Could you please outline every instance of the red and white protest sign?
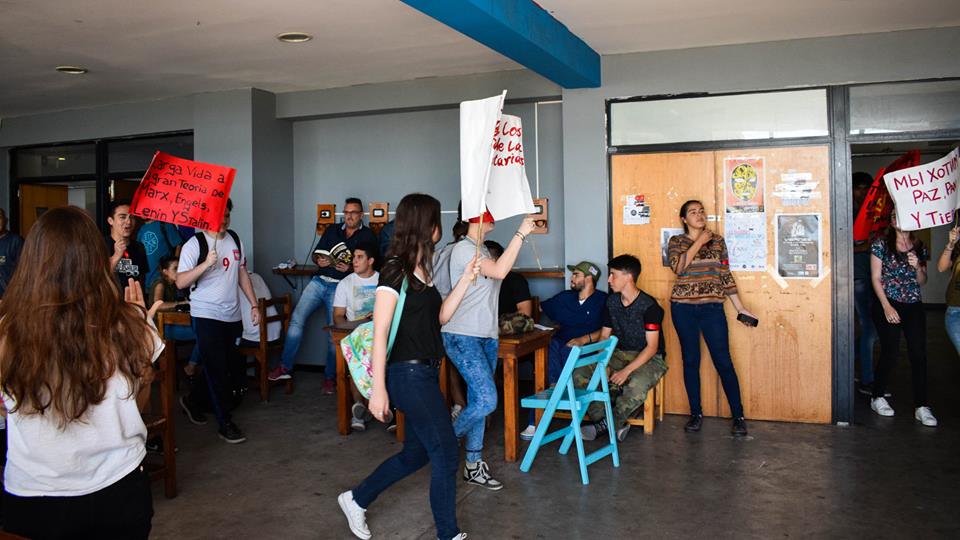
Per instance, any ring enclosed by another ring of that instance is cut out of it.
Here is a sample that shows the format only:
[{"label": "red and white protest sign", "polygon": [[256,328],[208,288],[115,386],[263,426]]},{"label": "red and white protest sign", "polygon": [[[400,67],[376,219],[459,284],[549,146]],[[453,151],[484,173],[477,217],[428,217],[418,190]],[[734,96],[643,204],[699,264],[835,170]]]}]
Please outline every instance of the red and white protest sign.
[{"label": "red and white protest sign", "polygon": [[955,149],[944,157],[937,161],[888,173],[883,176],[886,187],[894,202],[899,227],[906,231],[913,231],[952,223],[954,210],[958,208],[958,200],[957,185],[960,174],[958,170],[958,160],[960,149]]},{"label": "red and white protest sign", "polygon": [[130,213],[143,218],[196,228],[201,230],[218,231],[221,225],[227,202],[236,172],[235,168],[183,159],[157,151],[132,200]]},{"label": "red and white protest sign", "polygon": [[486,197],[486,205],[495,220],[501,220],[515,215],[536,213],[525,171],[525,162],[522,137],[523,131],[520,117],[502,114],[496,126],[493,144],[494,153],[492,159]]}]

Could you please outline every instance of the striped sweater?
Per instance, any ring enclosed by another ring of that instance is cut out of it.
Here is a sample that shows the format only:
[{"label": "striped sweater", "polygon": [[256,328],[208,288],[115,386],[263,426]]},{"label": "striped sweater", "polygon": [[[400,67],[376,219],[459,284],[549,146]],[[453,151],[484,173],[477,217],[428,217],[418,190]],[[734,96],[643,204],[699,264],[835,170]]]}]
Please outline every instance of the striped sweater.
[{"label": "striped sweater", "polygon": [[[730,271],[726,244],[722,237],[715,235],[712,239],[697,252],[682,273],[678,274],[672,290],[671,301],[685,303],[704,303],[723,302],[727,296],[737,294],[736,284]],[[676,269],[680,259],[689,249],[694,241],[684,234],[671,237],[668,246],[668,256],[672,268]]]}]

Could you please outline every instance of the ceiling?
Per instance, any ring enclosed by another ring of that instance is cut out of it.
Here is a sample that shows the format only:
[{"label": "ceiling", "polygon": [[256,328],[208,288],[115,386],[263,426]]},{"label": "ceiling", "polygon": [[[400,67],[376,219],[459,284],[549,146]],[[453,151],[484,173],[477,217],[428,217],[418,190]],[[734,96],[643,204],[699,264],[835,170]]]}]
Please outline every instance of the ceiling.
[{"label": "ceiling", "polygon": [[[163,2],[132,2],[128,0],[0,0],[0,117],[249,87],[281,92],[516,69],[521,66],[396,0],[167,0]],[[538,0],[541,5],[601,54],[607,54],[933,27],[960,26],[960,13],[954,0],[726,0]],[[286,31],[304,31],[316,36],[311,42],[293,45],[278,42],[273,36]],[[55,73],[54,66],[66,64],[87,67],[90,73],[79,77]]]}]

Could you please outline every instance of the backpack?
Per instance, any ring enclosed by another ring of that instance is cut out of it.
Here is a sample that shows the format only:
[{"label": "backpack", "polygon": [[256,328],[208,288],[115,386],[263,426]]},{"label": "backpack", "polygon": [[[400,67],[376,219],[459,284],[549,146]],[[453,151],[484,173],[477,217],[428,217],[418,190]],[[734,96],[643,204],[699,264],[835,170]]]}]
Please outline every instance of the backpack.
[{"label": "backpack", "polygon": [[[197,231],[194,236],[198,243],[199,251],[196,263],[197,266],[204,262],[209,252],[209,247],[207,243],[205,235],[202,231]],[[235,231],[228,229],[226,232],[231,236],[240,252],[240,261],[244,260],[241,243],[238,235]],[[196,290],[198,281],[193,284],[192,290]]]},{"label": "backpack", "polygon": [[433,263],[433,274],[432,278],[434,286],[440,294],[445,300],[452,290],[453,285],[450,273],[450,261],[453,249],[458,242],[454,241],[449,243],[434,254]]}]

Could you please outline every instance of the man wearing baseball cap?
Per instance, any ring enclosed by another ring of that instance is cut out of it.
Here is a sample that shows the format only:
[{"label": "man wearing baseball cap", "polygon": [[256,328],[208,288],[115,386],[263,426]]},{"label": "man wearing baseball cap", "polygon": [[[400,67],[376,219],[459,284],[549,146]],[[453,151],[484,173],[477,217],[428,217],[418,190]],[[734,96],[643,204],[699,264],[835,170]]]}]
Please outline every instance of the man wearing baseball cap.
[{"label": "man wearing baseball cap", "polygon": [[[570,350],[569,340],[600,330],[602,325],[603,310],[607,296],[605,292],[595,289],[601,277],[601,271],[599,266],[589,261],[582,261],[574,265],[567,265],[567,269],[571,271],[570,288],[541,303],[541,309],[558,328],[551,340],[548,351],[548,384],[556,384]],[[528,440],[532,439],[535,429],[531,410],[530,424],[521,434],[521,438]]]}]

